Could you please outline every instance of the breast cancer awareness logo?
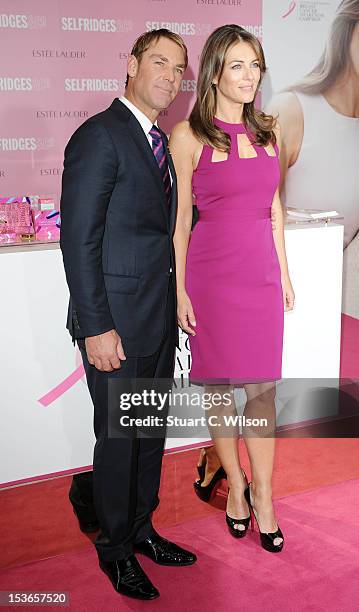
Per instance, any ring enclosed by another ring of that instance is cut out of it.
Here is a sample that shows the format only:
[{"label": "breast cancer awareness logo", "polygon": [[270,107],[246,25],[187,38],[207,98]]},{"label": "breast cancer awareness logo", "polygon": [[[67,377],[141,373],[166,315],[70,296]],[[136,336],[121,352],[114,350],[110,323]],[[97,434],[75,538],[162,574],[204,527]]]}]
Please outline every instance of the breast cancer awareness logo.
[{"label": "breast cancer awareness logo", "polygon": [[76,356],[76,367],[74,371],[61,382],[43,396],[37,400],[42,406],[47,407],[62,396],[80,380],[85,376],[85,372],[84,367],[82,363],[82,359],[78,348],[77,347]]},{"label": "breast cancer awareness logo", "polygon": [[286,13],[282,15],[282,19],[283,19],[289,16],[294,10],[297,4],[297,2],[293,0],[293,1],[290,2],[290,4]]}]

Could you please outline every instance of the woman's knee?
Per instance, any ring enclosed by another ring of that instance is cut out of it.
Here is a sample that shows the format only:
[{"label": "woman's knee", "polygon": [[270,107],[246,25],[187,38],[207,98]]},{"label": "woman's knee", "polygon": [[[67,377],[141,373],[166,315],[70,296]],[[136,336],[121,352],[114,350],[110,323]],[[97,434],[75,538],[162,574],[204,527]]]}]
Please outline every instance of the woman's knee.
[{"label": "woman's knee", "polygon": [[246,394],[249,401],[254,400],[266,404],[273,403],[275,399],[276,393],[276,387],[275,383],[269,382],[265,383],[253,383],[244,385]]}]

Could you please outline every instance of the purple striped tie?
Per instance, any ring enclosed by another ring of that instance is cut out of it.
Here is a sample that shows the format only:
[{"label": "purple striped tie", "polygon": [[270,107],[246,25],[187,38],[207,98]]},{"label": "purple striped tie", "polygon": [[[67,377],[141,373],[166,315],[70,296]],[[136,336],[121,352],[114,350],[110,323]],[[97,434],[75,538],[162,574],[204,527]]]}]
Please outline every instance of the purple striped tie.
[{"label": "purple striped tie", "polygon": [[166,156],[166,148],[160,131],[154,124],[149,132],[149,133],[152,138],[152,149],[160,170],[163,182],[168,204],[170,204],[171,194],[171,184],[169,172],[169,168]]}]

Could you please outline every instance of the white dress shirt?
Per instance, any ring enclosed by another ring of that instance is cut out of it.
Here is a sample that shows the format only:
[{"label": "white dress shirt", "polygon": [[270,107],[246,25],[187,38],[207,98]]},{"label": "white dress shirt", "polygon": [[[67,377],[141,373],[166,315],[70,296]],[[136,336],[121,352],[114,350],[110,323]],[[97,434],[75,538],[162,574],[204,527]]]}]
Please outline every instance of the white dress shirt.
[{"label": "white dress shirt", "polygon": [[[158,128],[157,120],[153,124],[148,117],[123,95],[119,99],[133,114],[139,122],[146,136],[152,149],[152,138],[149,133],[154,124]],[[169,170],[170,179],[172,185],[172,178],[170,168]]]},{"label": "white dress shirt", "polygon": [[157,126],[157,121],[153,124],[148,117],[123,95],[119,99],[134,115],[139,122],[152,148],[152,138],[149,133],[153,125]]}]

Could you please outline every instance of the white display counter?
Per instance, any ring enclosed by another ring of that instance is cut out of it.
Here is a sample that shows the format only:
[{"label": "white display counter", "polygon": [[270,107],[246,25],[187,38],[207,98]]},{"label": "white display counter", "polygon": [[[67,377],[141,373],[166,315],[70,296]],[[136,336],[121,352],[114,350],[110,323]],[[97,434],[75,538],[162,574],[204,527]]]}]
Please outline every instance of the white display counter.
[{"label": "white display counter", "polygon": [[[65,327],[68,299],[68,293],[59,244],[40,245],[33,244],[20,246],[5,246],[0,248],[0,272],[2,283],[2,293],[0,309],[1,372],[2,382],[0,446],[1,450],[0,487],[71,472],[91,465],[94,440],[93,427],[93,410],[84,375],[80,353],[73,345]],[[283,378],[339,378],[343,244],[343,224],[333,222],[287,224],[284,230],[289,268],[296,299],[294,310],[285,314]],[[185,344],[187,336],[182,333],[182,350],[177,353],[176,376],[187,376],[190,360]],[[188,438],[167,440],[166,449],[188,446],[199,441]]]}]

